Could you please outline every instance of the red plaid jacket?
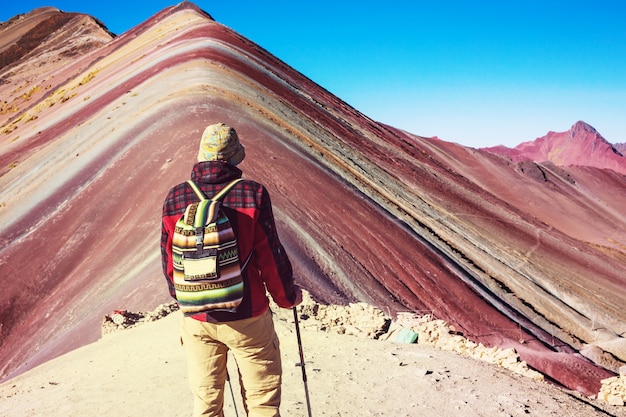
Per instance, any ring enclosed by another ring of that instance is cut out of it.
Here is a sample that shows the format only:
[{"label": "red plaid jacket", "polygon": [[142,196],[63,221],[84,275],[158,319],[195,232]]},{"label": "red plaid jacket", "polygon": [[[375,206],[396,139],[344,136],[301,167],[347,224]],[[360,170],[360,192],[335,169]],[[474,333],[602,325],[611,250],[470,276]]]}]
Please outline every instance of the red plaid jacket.
[{"label": "red plaid jacket", "polygon": [[[291,264],[277,234],[269,193],[262,185],[250,180],[244,180],[231,189],[222,200],[222,206],[229,218],[237,237],[241,259],[246,259],[252,251],[252,256],[243,273],[244,281],[244,298],[236,313],[223,312],[203,313],[191,316],[202,321],[220,322],[236,320],[258,316],[268,309],[269,301],[266,295],[266,288],[279,307],[292,308],[296,297]],[[161,245],[162,265],[171,296],[175,298],[175,293],[173,285],[172,238],[176,222],[189,204],[197,202],[198,198],[187,183],[181,183],[170,190],[163,204]],[[241,178],[242,172],[237,167],[221,161],[195,163],[190,179],[198,184],[204,193],[209,197],[213,196],[234,179]]]}]

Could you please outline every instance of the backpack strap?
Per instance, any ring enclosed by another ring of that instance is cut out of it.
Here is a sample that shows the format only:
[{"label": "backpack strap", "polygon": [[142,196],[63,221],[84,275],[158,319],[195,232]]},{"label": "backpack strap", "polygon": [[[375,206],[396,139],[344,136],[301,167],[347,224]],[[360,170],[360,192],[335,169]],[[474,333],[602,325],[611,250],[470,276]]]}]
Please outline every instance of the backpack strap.
[{"label": "backpack strap", "polygon": [[[242,178],[238,178],[228,184],[218,193],[213,198],[208,199],[197,184],[191,179],[187,181],[190,186],[201,201],[198,208],[199,213],[204,214],[204,216],[195,215],[194,226],[196,229],[196,244],[199,249],[202,247],[204,238],[203,237],[204,230],[203,226],[205,225],[207,216],[212,219],[215,215],[220,203],[219,200],[225,196],[234,186],[243,180]],[[254,251],[251,251],[241,266],[242,272],[246,268],[252,256]],[[188,217],[186,213],[185,218]]]},{"label": "backpack strap", "polygon": [[[223,188],[223,189],[212,198],[209,199],[212,201],[218,201],[226,195],[230,190],[230,189],[243,180],[242,177],[234,180]],[[187,182],[201,201],[208,199],[197,184],[192,180],[188,180]]]},{"label": "backpack strap", "polygon": [[190,179],[187,182],[193,190],[199,199],[202,201],[207,199],[206,195],[205,195],[194,181]]},{"label": "backpack strap", "polygon": [[227,185],[218,193],[210,200],[214,201],[218,201],[226,195],[230,190],[232,188],[237,184],[243,180],[242,178],[238,178]]}]

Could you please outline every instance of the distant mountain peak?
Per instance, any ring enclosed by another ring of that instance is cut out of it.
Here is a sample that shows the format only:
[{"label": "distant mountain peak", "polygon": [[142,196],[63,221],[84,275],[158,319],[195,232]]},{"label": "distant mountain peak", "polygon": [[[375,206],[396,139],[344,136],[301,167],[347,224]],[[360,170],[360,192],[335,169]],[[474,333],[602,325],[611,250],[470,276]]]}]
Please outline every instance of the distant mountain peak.
[{"label": "distant mountain peak", "polygon": [[569,131],[570,138],[572,139],[568,146],[576,146],[576,143],[582,141],[586,142],[586,147],[589,154],[593,153],[597,150],[604,150],[609,151],[621,157],[624,155],[612,144],[608,141],[592,126],[582,121],[579,121],[573,125]]},{"label": "distant mountain peak", "polygon": [[517,162],[528,160],[539,162],[551,162],[558,166],[585,166],[610,169],[626,175],[626,160],[621,151],[605,139],[595,128],[583,121],[578,121],[566,132],[549,132],[544,136],[532,141],[522,143],[512,149],[502,146],[482,149],[488,152],[506,156]]},{"label": "distant mountain peak", "polygon": [[582,132],[596,134],[600,136],[595,128],[585,122],[581,121],[578,121],[572,126],[570,130],[571,134],[571,137],[575,137],[577,134]]},{"label": "distant mountain peak", "polygon": [[[114,35],[110,33],[104,24],[91,16],[79,13],[65,12],[53,7],[42,7],[25,14],[19,15],[0,25],[0,76],[7,76],[8,69],[18,73],[25,73],[23,66],[35,72],[33,68],[46,64],[47,60],[34,62],[42,55],[53,61],[52,55],[56,55],[56,62],[62,62],[65,56],[78,55],[99,47],[110,40]],[[21,34],[19,36],[9,36],[9,32]],[[92,29],[94,25],[98,27]]]}]

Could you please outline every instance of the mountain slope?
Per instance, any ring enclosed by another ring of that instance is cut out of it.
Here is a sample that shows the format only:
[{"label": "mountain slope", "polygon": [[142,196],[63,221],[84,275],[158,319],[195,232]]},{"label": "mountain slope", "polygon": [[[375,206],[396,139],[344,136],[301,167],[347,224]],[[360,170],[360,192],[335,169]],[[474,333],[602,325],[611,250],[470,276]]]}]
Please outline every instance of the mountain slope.
[{"label": "mountain slope", "polygon": [[[390,313],[405,310],[432,312],[475,341],[517,349],[524,360],[559,383],[587,394],[596,394],[601,381],[626,359],[626,313],[621,307],[626,299],[626,260],[625,176],[599,168],[559,168],[547,163],[518,162],[486,152],[410,134],[371,120],[250,41],[218,23],[191,3],[184,2],[161,12],[127,32],[79,56],[68,57],[48,72],[46,63],[27,80],[33,87],[51,79],[49,88],[18,109],[2,124],[0,140],[0,272],[5,290],[0,297],[2,376],[10,376],[99,337],[100,318],[117,307],[143,311],[168,299],[158,253],[161,202],[171,186],[188,178],[204,126],[220,120],[236,127],[248,153],[241,166],[245,176],[266,184],[272,196],[280,235],[292,259],[298,281],[322,301],[340,303],[357,300],[371,303]],[[0,78],[25,77],[2,70]],[[20,92],[6,96],[17,102]],[[76,32],[63,32],[71,40]]]}]

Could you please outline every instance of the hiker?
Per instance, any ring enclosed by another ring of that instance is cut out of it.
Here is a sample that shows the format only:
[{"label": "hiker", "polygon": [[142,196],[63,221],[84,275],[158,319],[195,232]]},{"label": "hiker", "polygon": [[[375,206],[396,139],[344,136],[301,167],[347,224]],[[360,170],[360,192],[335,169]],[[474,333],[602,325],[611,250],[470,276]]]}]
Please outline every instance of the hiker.
[{"label": "hiker", "polygon": [[180,298],[185,285],[176,284],[173,250],[173,239],[177,222],[190,204],[198,202],[200,198],[188,182],[179,184],[170,190],[163,205],[161,246],[162,264],[171,295],[177,299],[184,313],[181,325],[181,341],[186,353],[189,381],[194,400],[193,416],[223,416],[224,393],[227,374],[227,354],[230,350],[237,364],[245,410],[248,416],[279,416],[282,370],[278,338],[275,331],[266,290],[279,307],[292,308],[303,300],[301,290],[294,282],[291,264],[277,234],[269,194],[263,185],[247,179],[232,185],[232,181],[241,178],[243,172],[236,166],[244,159],[245,153],[234,128],[218,122],[207,127],[202,134],[198,157],[191,174],[191,179],[209,200],[230,184],[232,188],[219,198],[236,237],[243,282],[243,297],[235,312],[209,309],[203,311],[185,310]]}]

